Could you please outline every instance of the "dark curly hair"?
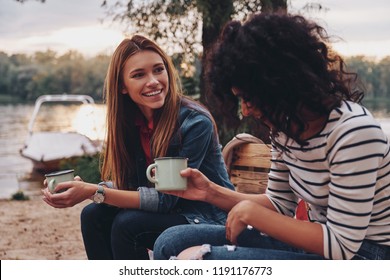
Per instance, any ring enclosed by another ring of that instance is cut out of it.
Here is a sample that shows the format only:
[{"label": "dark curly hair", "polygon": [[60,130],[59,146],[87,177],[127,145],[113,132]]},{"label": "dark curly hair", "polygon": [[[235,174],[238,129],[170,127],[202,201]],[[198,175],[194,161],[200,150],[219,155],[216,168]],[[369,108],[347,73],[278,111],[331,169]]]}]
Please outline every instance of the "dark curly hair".
[{"label": "dark curly hair", "polygon": [[329,37],[326,32],[321,26],[298,15],[278,14],[266,14],[262,13],[252,15],[247,22],[230,21],[224,28],[219,38],[209,53],[207,60],[206,73],[205,77],[210,93],[216,96],[224,104],[223,108],[227,110],[226,114],[231,114],[232,108],[237,108],[238,100],[231,92],[232,87],[238,88],[244,101],[249,102],[263,113],[263,118],[272,124],[271,140],[276,138],[279,132],[283,132],[287,137],[293,139],[302,145],[307,144],[298,137],[304,131],[307,120],[300,113],[303,108],[318,116],[327,116],[331,110],[339,106],[342,100],[349,100],[360,103],[365,93],[356,85],[357,75],[346,71],[343,59],[329,47]]}]

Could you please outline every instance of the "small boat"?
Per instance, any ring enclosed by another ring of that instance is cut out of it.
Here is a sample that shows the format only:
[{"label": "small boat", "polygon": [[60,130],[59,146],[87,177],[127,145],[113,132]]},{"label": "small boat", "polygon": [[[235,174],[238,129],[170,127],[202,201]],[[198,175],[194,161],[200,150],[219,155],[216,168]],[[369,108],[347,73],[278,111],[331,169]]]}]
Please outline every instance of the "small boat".
[{"label": "small boat", "polygon": [[[89,104],[93,105],[95,103],[93,97],[86,95],[71,95],[64,94],[60,95],[43,95],[37,98],[32,116],[28,125],[28,136],[23,147],[20,151],[21,156],[31,160],[33,164],[33,170],[39,172],[44,173],[59,170],[61,160],[73,158],[88,155],[94,155],[100,152],[102,147],[102,141],[92,140],[87,136],[77,132],[51,131],[42,131],[34,132],[33,129],[37,116],[42,104],[46,102],[66,103],[73,104],[77,103],[84,104]],[[50,122],[50,119],[45,119],[45,122]]]}]

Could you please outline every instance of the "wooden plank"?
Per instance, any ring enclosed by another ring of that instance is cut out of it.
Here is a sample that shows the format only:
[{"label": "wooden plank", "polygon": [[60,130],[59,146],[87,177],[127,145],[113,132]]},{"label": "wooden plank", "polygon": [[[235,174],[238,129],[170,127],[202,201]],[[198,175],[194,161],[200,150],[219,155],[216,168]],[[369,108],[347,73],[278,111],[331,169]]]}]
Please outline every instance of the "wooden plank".
[{"label": "wooden plank", "polygon": [[[270,147],[265,144],[246,143],[248,144],[243,144],[233,149],[232,161],[230,165],[230,171],[229,173],[230,179],[238,192],[247,193],[260,194],[266,191],[268,180],[268,174],[271,163],[271,156]],[[298,219],[307,220],[307,206],[304,201],[300,201],[297,208],[297,213],[305,213],[297,216]]]},{"label": "wooden plank", "polygon": [[232,161],[230,165],[230,179],[238,192],[249,193],[264,193],[266,189],[268,180],[268,174],[271,163],[271,159],[270,146],[265,144],[249,143],[244,143],[233,149]]},{"label": "wooden plank", "polygon": [[243,170],[232,169],[230,176],[231,181],[236,188],[237,191],[247,193],[264,193],[267,186],[268,178],[268,173],[262,172],[247,171]]},{"label": "wooden plank", "polygon": [[269,146],[265,144],[259,144],[250,143],[246,144],[243,144],[234,149],[232,160],[232,165],[245,166],[251,166],[261,168],[269,168],[270,166],[271,155]]}]

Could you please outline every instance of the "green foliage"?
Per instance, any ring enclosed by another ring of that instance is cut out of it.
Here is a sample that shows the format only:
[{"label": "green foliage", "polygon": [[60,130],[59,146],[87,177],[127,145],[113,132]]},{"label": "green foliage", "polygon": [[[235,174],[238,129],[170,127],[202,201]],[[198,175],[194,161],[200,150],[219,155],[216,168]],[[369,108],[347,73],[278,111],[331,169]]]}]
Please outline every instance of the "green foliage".
[{"label": "green foliage", "polygon": [[390,57],[386,57],[378,62],[363,56],[353,56],[345,59],[347,70],[357,73],[360,80],[365,89],[365,100],[369,101],[376,99],[389,99],[390,95]]},{"label": "green foliage", "polygon": [[[0,51],[0,104],[19,103],[34,102],[39,95],[46,94],[59,94],[63,93],[74,94],[86,94],[92,96],[97,102],[102,101],[102,97],[104,81],[110,59],[110,55],[100,55],[87,59],[80,54],[74,51],[70,51],[60,57],[50,49],[44,52],[37,52],[30,56],[23,54],[17,54],[9,56],[5,53]],[[183,56],[179,54],[172,55],[175,65],[181,77],[185,93],[192,96],[199,95],[200,91],[199,87],[200,61],[196,59],[194,65],[188,65],[188,68],[182,68],[184,61]]]},{"label": "green foliage", "polygon": [[153,39],[161,45],[165,46],[166,50],[169,54],[179,53],[184,56],[187,63],[194,62],[196,55],[202,51],[206,52],[211,43],[216,39],[221,29],[226,22],[233,18],[243,19],[248,14],[262,10],[275,10],[279,8],[287,10],[287,0],[215,0],[211,1],[207,0],[155,0],[145,1],[123,0],[112,1],[111,4],[104,0],[101,5],[106,9],[106,13],[108,17],[115,21],[126,23],[129,29],[132,28],[131,33],[142,33]]},{"label": "green foliage", "polygon": [[[127,0],[117,0],[111,5],[105,0],[101,4],[107,10],[107,15],[115,21],[126,23],[132,29],[131,33],[142,33],[154,40],[166,50],[169,55],[177,54],[181,62],[178,67],[187,94],[199,96],[199,100],[209,106],[205,96],[205,86],[203,82],[204,60],[209,49],[218,36],[225,23],[231,19],[243,20],[251,13],[263,11],[287,10],[287,0],[160,0],[139,1]],[[219,134],[222,142],[229,140],[233,134],[230,125],[232,121],[218,114],[217,110],[213,110],[215,119],[219,128]],[[195,65],[200,53],[200,66]]]},{"label": "green foliage", "polygon": [[0,102],[4,103],[20,101],[21,102],[33,102],[39,96],[43,94],[60,94],[64,93],[73,94],[85,94],[90,95],[97,101],[102,100],[103,85],[110,58],[108,55],[100,55],[88,59],[84,58],[81,54],[75,51],[69,51],[63,55],[59,56],[54,51],[48,50],[44,52],[37,52],[30,56],[23,54],[17,54],[9,56],[5,53],[0,51]]},{"label": "green foliage", "polygon": [[[115,0],[113,4],[108,4],[109,1],[101,0],[102,7],[106,9],[107,16],[132,28],[131,33],[137,32],[142,33],[157,41],[173,58],[174,63],[181,77],[185,94],[198,97],[203,103],[202,66],[203,52],[207,51],[207,47],[217,36],[220,29],[226,21],[232,18],[242,20],[250,13],[258,11],[287,10],[287,0],[151,0],[145,1],[123,0]],[[78,93],[92,95],[97,101],[101,100],[103,84],[110,57],[106,54],[87,59],[73,50],[59,57],[55,52],[49,50],[45,52],[38,52],[31,56],[24,54],[17,54],[9,56],[5,53],[0,51],[0,103],[35,101],[36,97],[43,94],[64,93],[74,94]],[[390,56],[376,62],[362,56],[346,58],[348,70],[357,72],[365,88],[365,98],[362,103],[370,108],[379,109],[390,101]],[[221,142],[225,145],[236,133],[243,132],[251,133],[267,141],[267,131],[248,120],[243,120],[236,131],[228,124],[225,119],[219,116],[215,110],[211,110],[217,122]],[[303,8],[308,12],[328,9],[317,3],[309,3]],[[92,168],[96,172],[98,165],[95,161],[96,167]],[[22,3],[27,0],[15,0]],[[79,164],[89,165],[83,161]]]},{"label": "green foliage", "polygon": [[77,157],[70,159],[62,160],[60,163],[60,170],[71,169],[75,169],[75,175],[81,177],[83,181],[91,183],[100,183],[101,179],[99,167],[99,162],[100,156],[101,155],[97,154],[93,156],[87,156]]},{"label": "green foliage", "polygon": [[0,104],[14,104],[21,103],[22,101],[18,96],[4,95],[0,94]]},{"label": "green foliage", "polygon": [[23,201],[31,199],[28,197],[30,196],[25,195],[23,191],[19,190],[17,192],[12,195],[11,199],[14,200]]}]

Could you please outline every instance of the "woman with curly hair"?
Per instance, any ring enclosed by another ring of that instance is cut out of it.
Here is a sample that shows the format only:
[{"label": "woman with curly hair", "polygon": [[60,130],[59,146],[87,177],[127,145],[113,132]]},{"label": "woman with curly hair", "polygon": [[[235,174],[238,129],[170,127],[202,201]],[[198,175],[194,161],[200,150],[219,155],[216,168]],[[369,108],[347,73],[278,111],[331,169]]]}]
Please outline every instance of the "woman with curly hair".
[{"label": "woman with curly hair", "polygon": [[[328,34],[321,26],[298,15],[256,14],[244,23],[232,21],[226,25],[210,56],[207,77],[211,92],[220,98],[228,109],[228,104],[240,101],[242,115],[252,117],[270,127],[271,135],[272,161],[266,194],[246,194],[229,191],[210,181],[198,170],[189,168],[181,173],[188,179],[188,191],[170,193],[181,197],[206,201],[229,212],[226,226],[205,226],[192,229],[186,226],[179,226],[168,229],[156,241],[154,250],[156,259],[165,259],[175,255],[181,258],[225,259],[390,259],[390,156],[388,139],[369,111],[360,104],[363,94],[356,82],[357,75],[347,72],[342,58],[330,49]],[[297,204],[300,199],[307,201],[309,222],[294,219]]]},{"label": "woman with curly hair", "polygon": [[188,157],[188,166],[199,169],[212,181],[227,188],[232,189],[223,159],[214,121],[209,111],[199,103],[183,95],[177,73],[169,56],[154,42],[140,35],[136,35],[122,41],[113,54],[107,73],[105,84],[105,98],[107,105],[107,138],[103,156],[102,175],[103,182],[98,185],[84,182],[77,176],[75,181],[58,184],[55,191],[67,190],[65,192],[51,194],[46,187],[43,198],[49,205],[59,208],[69,207],[90,198],[95,202],[86,206],[81,213],[81,229],[88,259],[149,259],[148,249],[152,249],[157,236],[168,227],[181,224],[225,224],[227,213],[217,207],[201,201],[191,201],[158,192],[146,179],[146,168],[158,157]]}]

